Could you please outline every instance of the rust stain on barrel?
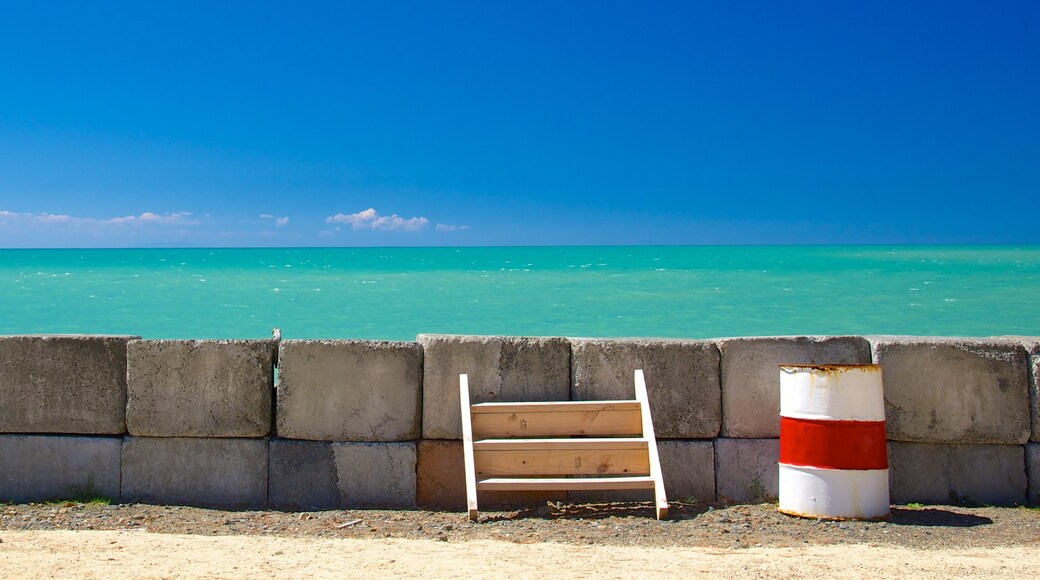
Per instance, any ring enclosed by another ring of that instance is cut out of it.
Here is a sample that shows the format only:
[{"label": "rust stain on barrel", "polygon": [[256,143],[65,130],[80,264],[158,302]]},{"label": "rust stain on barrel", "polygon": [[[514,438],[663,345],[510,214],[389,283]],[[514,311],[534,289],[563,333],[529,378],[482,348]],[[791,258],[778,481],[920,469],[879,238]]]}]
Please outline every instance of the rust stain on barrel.
[{"label": "rust stain on barrel", "polygon": [[778,367],[785,370],[812,370],[828,372],[840,372],[853,370],[864,371],[881,371],[881,365],[875,364],[780,364]]}]

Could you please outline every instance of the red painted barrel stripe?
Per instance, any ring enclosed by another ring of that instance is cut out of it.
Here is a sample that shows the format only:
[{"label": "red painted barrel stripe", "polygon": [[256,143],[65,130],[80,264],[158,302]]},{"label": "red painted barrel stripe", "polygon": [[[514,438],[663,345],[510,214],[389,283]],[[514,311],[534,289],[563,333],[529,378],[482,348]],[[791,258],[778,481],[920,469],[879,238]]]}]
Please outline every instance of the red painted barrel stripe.
[{"label": "red painted barrel stripe", "polygon": [[888,469],[885,427],[885,422],[817,420],[781,417],[780,430],[780,462],[789,465],[851,470]]}]

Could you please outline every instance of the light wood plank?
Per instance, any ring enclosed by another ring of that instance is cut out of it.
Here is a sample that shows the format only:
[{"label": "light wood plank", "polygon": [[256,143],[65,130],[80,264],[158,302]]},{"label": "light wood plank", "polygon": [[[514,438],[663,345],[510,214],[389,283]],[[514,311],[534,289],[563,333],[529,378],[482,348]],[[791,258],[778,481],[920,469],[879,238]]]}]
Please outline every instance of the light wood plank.
[{"label": "light wood plank", "polygon": [[476,476],[473,446],[473,431],[471,421],[470,400],[467,374],[460,374],[460,408],[462,419],[463,441],[464,458],[466,481],[467,505],[469,520],[477,521],[478,511]]},{"label": "light wood plank", "polygon": [[472,416],[474,436],[479,439],[506,437],[552,437],[575,436],[636,435],[642,433],[641,413],[638,408],[633,410],[573,411],[525,412],[480,413]]},{"label": "light wood plank", "polygon": [[474,451],[536,450],[647,450],[648,441],[643,438],[617,438],[542,439],[486,439],[474,441]]},{"label": "light wood plank", "polygon": [[623,449],[604,449],[575,446],[564,448],[548,448],[544,447],[506,450],[474,450],[475,467],[477,476],[510,476],[601,475],[651,475],[646,442]]},{"label": "light wood plank", "polygon": [[478,480],[477,487],[482,491],[505,490],[521,491],[542,490],[552,491],[561,490],[613,490],[636,489],[654,489],[654,481],[652,477],[613,477],[591,478],[487,478]]},{"label": "light wood plank", "polygon": [[634,374],[636,397],[642,407],[642,435],[648,442],[650,475],[654,482],[655,496],[655,503],[657,519],[662,519],[667,517],[669,506],[667,502],[653,424],[644,375],[642,369],[635,369]]},{"label": "light wood plank", "polygon": [[549,402],[492,402],[472,404],[472,414],[495,413],[515,413],[522,412],[527,413],[573,411],[640,411],[640,406],[638,400],[617,400],[613,401],[571,401]]}]

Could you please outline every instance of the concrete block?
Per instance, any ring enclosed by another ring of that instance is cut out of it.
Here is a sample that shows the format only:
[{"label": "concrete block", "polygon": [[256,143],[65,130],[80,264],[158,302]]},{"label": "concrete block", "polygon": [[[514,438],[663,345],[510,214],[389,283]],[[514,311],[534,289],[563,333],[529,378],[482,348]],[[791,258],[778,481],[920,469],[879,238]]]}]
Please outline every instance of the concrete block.
[{"label": "concrete block", "polygon": [[315,341],[289,340],[280,342],[279,356],[279,379],[277,391],[277,434],[284,438],[335,441],[398,441],[415,439],[419,436],[423,350],[418,343],[350,340],[329,340]]},{"label": "concrete block", "polygon": [[715,460],[715,449],[712,441],[692,441],[670,440],[658,442],[658,448],[664,479],[666,493],[669,500],[687,500],[691,499],[708,502],[716,501]]},{"label": "concrete block", "polygon": [[439,335],[419,335],[418,340],[424,349],[423,376],[423,437],[429,439],[461,439],[461,420],[459,395],[459,374],[468,374],[472,402],[507,401],[564,401],[570,398],[570,346],[568,340],[561,338],[459,336]]},{"label": "concrete block", "polygon": [[340,491],[345,507],[384,507],[411,508],[416,506],[416,442],[411,441],[387,443],[333,443],[333,453]]},{"label": "concrete block", "polygon": [[709,439],[718,436],[721,420],[721,397],[719,371],[719,351],[714,343],[706,341],[668,340],[609,340],[571,339],[572,400],[634,399],[634,369],[643,368],[657,438]]},{"label": "concrete block", "polygon": [[[417,458],[416,469],[417,489],[416,498],[418,506],[425,508],[455,510],[466,510],[465,469],[462,442],[453,440],[419,440],[417,444]],[[547,501],[563,500],[568,496],[563,492],[482,492],[479,496],[479,509],[484,510],[490,508],[506,506],[542,506]]]},{"label": "concrete block", "polygon": [[336,509],[343,506],[331,443],[327,442],[284,440],[275,439],[270,441],[269,458],[269,504],[278,508],[311,510]]},{"label": "concrete block", "polygon": [[120,452],[122,439],[118,437],[98,437],[23,435],[0,435],[0,501],[29,502],[57,499],[84,499],[101,498],[118,499],[120,495]]},{"label": "concrete block", "polygon": [[127,502],[232,507],[260,506],[266,503],[268,482],[268,442],[260,439],[126,437],[123,442],[122,457],[122,501]]},{"label": "concrete block", "polygon": [[774,438],[779,436],[779,364],[866,364],[871,362],[870,343],[862,337],[810,337],[766,337],[725,339],[718,342],[721,353],[722,413],[721,436],[726,437],[753,438]]},{"label": "concrete block", "polygon": [[1030,355],[1040,355],[1040,336],[1007,335],[995,336],[989,337],[989,339],[1023,346]]},{"label": "concrete block", "polygon": [[1034,355],[1030,357],[1030,398],[1032,423],[1031,434],[1031,441],[1036,442],[1040,442],[1040,356]]},{"label": "concrete block", "polygon": [[64,433],[121,435],[125,432],[126,384],[126,344],[133,337],[115,336],[0,336],[0,368],[4,369],[0,384],[0,433]]},{"label": "concrete block", "polygon": [[882,366],[884,385],[887,434],[891,441],[974,444],[1022,444],[1028,440],[1031,432],[1027,356],[1023,346],[997,340],[937,339],[909,337],[871,337],[875,361]]},{"label": "concrete block", "polygon": [[1031,443],[1026,446],[1027,459],[1028,491],[1028,499],[1031,505],[1040,505],[1040,444]]},{"label": "concrete block", "polygon": [[329,509],[363,507],[384,507],[408,508],[416,506],[416,450],[414,442],[385,443],[339,443],[284,440],[272,440],[270,450],[270,477],[269,500],[272,506],[295,509]]},{"label": "concrete block", "polygon": [[715,472],[718,501],[740,502],[774,501],[778,496],[778,478],[779,439],[725,439],[715,439]]},{"label": "concrete block", "polygon": [[438,440],[419,440],[417,444],[417,502],[419,507],[441,509],[464,510],[466,505],[465,472],[462,441]]},{"label": "concrete block", "polygon": [[263,437],[271,431],[271,404],[273,388],[273,364],[275,345],[274,340],[135,340],[128,343],[127,392],[127,430],[133,436],[172,437]]},{"label": "concrete block", "polygon": [[1031,433],[1030,442],[1040,442],[1040,336],[999,336],[992,339],[1020,345],[1025,349],[1029,356],[1029,390],[1031,421]]},{"label": "concrete block", "polygon": [[1027,483],[1024,446],[1018,445],[946,445],[919,443],[889,442],[890,492],[892,502],[900,504],[911,502],[940,504],[975,503],[1002,505],[1022,504],[1026,501]]}]

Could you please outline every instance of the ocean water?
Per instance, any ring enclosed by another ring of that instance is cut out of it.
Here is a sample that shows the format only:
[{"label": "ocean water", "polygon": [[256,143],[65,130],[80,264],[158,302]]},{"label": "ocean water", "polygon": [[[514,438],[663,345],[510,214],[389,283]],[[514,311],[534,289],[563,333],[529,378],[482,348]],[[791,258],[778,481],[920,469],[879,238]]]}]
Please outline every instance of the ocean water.
[{"label": "ocean water", "polygon": [[1040,335],[1040,247],[722,246],[633,247],[358,248],[30,250],[0,250],[0,334],[90,333],[140,335],[147,338],[264,338],[279,326],[285,338],[354,338],[412,340],[418,333],[440,333],[614,337],[710,337],[795,334]]}]

